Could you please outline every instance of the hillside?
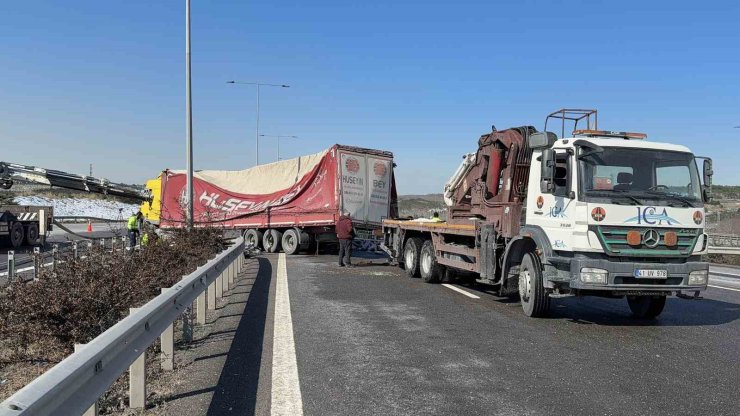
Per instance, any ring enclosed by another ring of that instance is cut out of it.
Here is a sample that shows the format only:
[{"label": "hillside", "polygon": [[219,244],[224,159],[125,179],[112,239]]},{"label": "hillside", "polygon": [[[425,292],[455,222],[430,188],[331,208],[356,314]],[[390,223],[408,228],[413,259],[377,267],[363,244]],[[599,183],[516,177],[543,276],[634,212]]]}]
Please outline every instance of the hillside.
[{"label": "hillside", "polygon": [[399,209],[401,217],[412,217],[416,218],[429,217],[435,212],[439,213],[441,218],[445,219],[447,215],[447,207],[445,206],[442,194],[428,194],[426,195],[402,195],[398,197],[399,201]]}]

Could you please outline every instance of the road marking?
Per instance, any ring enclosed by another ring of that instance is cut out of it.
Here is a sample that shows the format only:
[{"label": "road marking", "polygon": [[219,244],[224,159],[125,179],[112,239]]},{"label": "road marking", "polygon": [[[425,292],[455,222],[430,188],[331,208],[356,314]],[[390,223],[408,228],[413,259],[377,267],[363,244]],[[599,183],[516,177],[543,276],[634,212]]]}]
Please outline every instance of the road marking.
[{"label": "road marking", "polygon": [[451,284],[443,284],[441,285],[450,289],[460,293],[468,297],[475,299],[480,299],[480,297],[478,296],[461,289]]},{"label": "road marking", "polygon": [[277,277],[275,297],[272,374],[271,407],[271,414],[277,416],[301,416],[303,412],[302,400],[296,360],[296,356],[290,306],[285,254],[281,253],[278,258]]},{"label": "road marking", "polygon": [[708,285],[708,287],[717,288],[727,290],[735,291],[740,292],[740,289],[731,288],[719,286],[713,285]]}]

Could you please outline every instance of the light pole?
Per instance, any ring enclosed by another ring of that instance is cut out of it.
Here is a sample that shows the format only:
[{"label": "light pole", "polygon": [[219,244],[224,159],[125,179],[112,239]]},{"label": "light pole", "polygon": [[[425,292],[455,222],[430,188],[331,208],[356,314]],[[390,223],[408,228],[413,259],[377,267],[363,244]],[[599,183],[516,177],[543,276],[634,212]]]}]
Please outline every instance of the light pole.
[{"label": "light pole", "polygon": [[231,80],[233,81],[227,81],[228,84],[255,85],[257,88],[257,98],[256,121],[256,142],[255,165],[259,165],[259,136],[260,138],[259,129],[259,115],[260,93],[260,87],[263,86],[289,88],[289,85],[281,84],[274,84],[254,82],[243,82],[237,81]]},{"label": "light pole", "polygon": [[192,110],[191,87],[191,57],[190,14],[191,16],[190,0],[186,0],[186,71],[186,163],[187,167],[186,186],[187,209],[186,226],[190,231],[193,227],[194,218],[193,195],[193,160],[192,137]]},{"label": "light pole", "polygon": [[277,138],[277,159],[279,162],[280,158],[280,138],[298,138],[298,136],[284,135],[269,135],[261,134],[260,137],[273,137]]}]

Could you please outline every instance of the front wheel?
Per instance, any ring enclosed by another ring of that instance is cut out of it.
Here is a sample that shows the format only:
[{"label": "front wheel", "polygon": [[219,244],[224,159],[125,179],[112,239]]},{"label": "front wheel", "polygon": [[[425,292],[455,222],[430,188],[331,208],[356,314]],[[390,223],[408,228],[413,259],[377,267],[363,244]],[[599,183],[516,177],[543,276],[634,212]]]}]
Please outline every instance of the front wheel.
[{"label": "front wheel", "polygon": [[519,293],[522,307],[525,315],[532,317],[541,317],[546,316],[549,310],[549,297],[545,290],[543,283],[542,267],[538,257],[535,253],[526,253],[522,261],[519,274]]},{"label": "front wheel", "polygon": [[661,314],[664,308],[666,301],[666,296],[653,297],[651,296],[628,296],[627,299],[629,307],[634,317],[641,319],[651,319],[655,318]]}]

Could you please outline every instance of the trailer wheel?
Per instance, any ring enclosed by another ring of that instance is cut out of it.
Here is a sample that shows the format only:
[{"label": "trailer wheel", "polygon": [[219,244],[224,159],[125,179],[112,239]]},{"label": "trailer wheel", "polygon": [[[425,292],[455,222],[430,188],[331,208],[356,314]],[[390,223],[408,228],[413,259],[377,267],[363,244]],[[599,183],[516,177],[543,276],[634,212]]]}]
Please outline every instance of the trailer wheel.
[{"label": "trailer wheel", "polygon": [[425,240],[422,246],[420,254],[419,267],[422,280],[427,283],[439,283],[442,273],[442,267],[438,264],[435,256],[435,252],[432,240]]},{"label": "trailer wheel", "polygon": [[409,277],[419,277],[419,264],[420,252],[422,244],[422,240],[416,237],[412,237],[407,239],[404,250],[404,266],[406,273]]},{"label": "trailer wheel", "polygon": [[11,226],[9,235],[11,246],[14,248],[18,248],[23,244],[24,236],[24,229],[23,225],[19,222],[13,222]]},{"label": "trailer wheel", "polygon": [[664,308],[666,301],[666,296],[653,297],[651,296],[627,296],[628,305],[634,317],[641,319],[651,319],[655,318],[661,314]]},{"label": "trailer wheel", "polygon": [[519,293],[523,310],[526,315],[532,317],[542,317],[547,315],[549,307],[549,297],[545,290],[543,283],[542,268],[538,256],[534,253],[530,252],[525,254],[520,267],[519,278]]},{"label": "trailer wheel", "polygon": [[264,251],[271,253],[275,253],[279,251],[281,247],[282,232],[274,229],[268,229],[264,234],[262,239]]},{"label": "trailer wheel", "polygon": [[300,248],[300,236],[295,229],[288,229],[283,233],[282,240],[282,245],[283,251],[287,254],[292,255],[298,253]]},{"label": "trailer wheel", "polygon": [[26,231],[26,241],[28,245],[34,245],[38,243],[39,235],[39,229],[38,224],[34,223],[32,223],[27,226]]},{"label": "trailer wheel", "polygon": [[247,245],[252,244],[255,249],[261,249],[262,247],[263,234],[261,231],[254,229],[248,229],[245,234],[245,241]]}]

